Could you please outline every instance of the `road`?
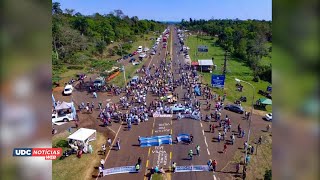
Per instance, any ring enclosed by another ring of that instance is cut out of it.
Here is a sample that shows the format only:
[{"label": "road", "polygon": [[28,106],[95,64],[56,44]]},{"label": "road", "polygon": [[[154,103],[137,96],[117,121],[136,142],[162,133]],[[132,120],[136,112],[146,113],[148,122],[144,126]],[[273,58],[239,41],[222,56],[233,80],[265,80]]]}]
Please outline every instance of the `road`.
[{"label": "road", "polygon": [[[121,149],[117,152],[114,147],[107,155],[106,159],[105,168],[110,168],[124,166],[134,166],[137,162],[138,157],[142,157],[142,166],[139,173],[129,174],[120,174],[105,176],[100,179],[111,179],[109,180],[128,179],[137,180],[146,179],[150,168],[157,166],[162,167],[166,170],[165,178],[169,180],[171,179],[178,180],[192,180],[196,179],[200,180],[213,179],[234,179],[235,164],[232,162],[235,152],[242,148],[245,138],[236,138],[235,145],[228,145],[228,150],[226,154],[222,154],[223,146],[223,141],[220,143],[214,141],[218,134],[218,129],[213,133],[209,132],[209,122],[190,119],[175,120],[175,116],[172,118],[150,118],[148,122],[143,122],[138,125],[133,125],[131,130],[127,131],[126,125],[114,123],[110,128],[114,133],[115,139],[120,138]],[[174,79],[180,78],[180,74],[178,73],[179,63],[184,64],[185,62],[183,55],[178,53],[180,50],[178,37],[173,25],[170,28],[170,36],[171,42],[170,49],[162,48],[162,42],[159,45],[160,56],[158,53],[151,58],[144,62],[146,66],[159,65],[161,60],[165,59],[167,50],[170,52],[168,59],[172,60],[172,66],[170,71],[174,73]],[[173,140],[179,133],[186,133],[193,134],[194,138],[194,143],[189,145],[174,142],[172,145],[162,145],[158,147],[151,147],[143,148],[139,147],[138,136],[151,136],[172,134]],[[169,168],[172,162],[176,162],[177,166],[192,165],[205,165],[209,159],[214,159],[218,161],[217,172],[198,172],[170,173]],[[248,133],[248,122],[244,120],[242,115],[224,110],[222,110],[222,118],[228,115],[232,123],[232,130],[236,132],[238,123]],[[266,127],[268,123],[262,120],[262,116],[252,115],[252,139],[257,138],[261,132]],[[187,153],[191,149],[195,152],[195,145],[200,145],[200,156],[194,156],[193,160],[188,160]],[[187,90],[184,86],[176,88],[174,92],[179,94],[179,102],[183,102],[181,98]],[[157,97],[148,92],[146,99],[148,104]],[[202,105],[201,112],[204,116],[214,111],[215,109],[205,110]],[[96,115],[85,115],[91,117],[91,126],[96,125]],[[201,96],[196,96],[199,101],[204,105],[206,100]],[[118,102],[120,97],[108,97],[113,102]],[[98,97],[105,99],[104,93],[98,93]],[[86,97],[84,101],[92,102],[92,98]],[[78,93],[75,98],[75,102],[82,95]],[[218,125],[217,121],[210,124]],[[154,67],[150,72],[154,74]],[[228,133],[227,140],[231,133]]]}]

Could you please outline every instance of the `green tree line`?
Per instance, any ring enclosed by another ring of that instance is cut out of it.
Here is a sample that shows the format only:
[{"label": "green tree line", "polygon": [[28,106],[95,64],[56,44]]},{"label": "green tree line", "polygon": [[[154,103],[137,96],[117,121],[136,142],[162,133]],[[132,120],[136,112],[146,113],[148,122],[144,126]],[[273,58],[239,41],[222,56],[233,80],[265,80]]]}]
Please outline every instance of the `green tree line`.
[{"label": "green tree line", "polygon": [[[68,9],[62,10],[59,2],[53,2],[52,7],[52,58],[53,70],[58,69],[63,65],[76,65],[83,64],[98,57],[102,58],[107,46],[113,42],[121,42],[123,52],[129,51],[132,47],[131,43],[137,40],[137,37],[150,32],[161,32],[165,27],[165,25],[159,22],[152,20],[139,20],[137,16],[130,17],[126,15],[120,10],[114,10],[114,11],[104,15],[97,13],[90,15],[84,15],[72,9]],[[108,53],[112,55],[116,54],[120,54],[118,46],[113,49],[108,49]]]},{"label": "green tree line", "polygon": [[214,19],[208,20],[202,20],[204,19],[196,20],[191,18],[188,20],[182,19],[180,24],[180,28],[187,29],[197,33],[203,33],[208,35],[218,37],[216,44],[220,46],[228,52],[233,56],[237,58],[241,59],[247,63],[252,69],[254,73],[254,80],[257,81],[260,79],[271,82],[271,64],[262,66],[259,63],[263,57],[267,56],[271,56],[272,48],[270,45],[272,42],[272,21],[248,20],[237,20],[239,19],[232,20],[228,19],[224,20],[218,20]]}]

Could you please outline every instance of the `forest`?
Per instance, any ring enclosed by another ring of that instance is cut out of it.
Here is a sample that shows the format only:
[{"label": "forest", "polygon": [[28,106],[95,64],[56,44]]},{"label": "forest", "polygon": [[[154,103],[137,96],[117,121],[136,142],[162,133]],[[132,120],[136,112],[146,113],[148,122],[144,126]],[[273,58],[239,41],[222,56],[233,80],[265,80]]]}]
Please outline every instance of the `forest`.
[{"label": "forest", "polygon": [[122,53],[127,53],[132,47],[131,43],[137,40],[137,39],[150,32],[162,32],[165,27],[165,24],[152,20],[141,20],[136,16],[130,17],[126,15],[120,10],[115,10],[107,14],[103,14],[96,13],[92,15],[84,15],[72,9],[68,9],[62,10],[59,2],[52,2],[52,55],[53,77],[58,77],[66,66],[73,68],[82,68],[82,65],[95,64],[108,64],[108,61],[99,61],[102,60],[108,60],[106,54],[110,55],[121,54],[119,47],[115,46],[111,49],[105,48],[114,42],[122,42]]}]

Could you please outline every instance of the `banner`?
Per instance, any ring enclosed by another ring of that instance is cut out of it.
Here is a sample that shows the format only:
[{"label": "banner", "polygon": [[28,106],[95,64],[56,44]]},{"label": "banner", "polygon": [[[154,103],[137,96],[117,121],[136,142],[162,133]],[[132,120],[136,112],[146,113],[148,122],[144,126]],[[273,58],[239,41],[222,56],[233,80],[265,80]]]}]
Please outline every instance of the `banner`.
[{"label": "banner", "polygon": [[211,83],[213,87],[222,88],[224,88],[225,80],[225,75],[216,75],[212,74]]},{"label": "banner", "polygon": [[190,135],[188,134],[178,134],[177,139],[178,142],[185,141],[189,142],[190,140]]},{"label": "banner", "polygon": [[209,171],[209,169],[208,165],[196,165],[194,166],[177,166],[176,168],[176,172],[187,172],[198,171],[196,172],[203,171]]},{"label": "banner", "polygon": [[103,176],[115,174],[126,173],[131,173],[136,172],[135,166],[124,166],[122,167],[117,167],[103,170]]},{"label": "banner", "polygon": [[155,113],[153,113],[153,117],[158,117],[167,118],[171,118],[174,116],[171,114],[161,114],[157,112]]},{"label": "banner", "polygon": [[166,136],[161,136],[145,137],[140,137],[139,142],[140,140],[140,147],[146,147],[155,146],[159,146],[163,144],[172,144],[172,139],[171,135],[164,135]]}]

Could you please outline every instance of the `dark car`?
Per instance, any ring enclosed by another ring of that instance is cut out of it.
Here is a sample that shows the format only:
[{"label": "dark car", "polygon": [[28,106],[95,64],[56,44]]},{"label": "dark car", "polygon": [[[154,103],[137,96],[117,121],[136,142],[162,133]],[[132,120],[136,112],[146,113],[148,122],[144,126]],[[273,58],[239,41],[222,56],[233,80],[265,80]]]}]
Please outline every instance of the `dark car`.
[{"label": "dark car", "polygon": [[136,59],[135,58],[131,58],[129,62],[130,62],[130,63],[135,61]]},{"label": "dark car", "polygon": [[124,59],[128,59],[128,56],[127,55],[122,58]]},{"label": "dark car", "polygon": [[237,105],[226,105],[224,108],[224,109],[234,112],[242,114],[244,113],[244,110],[241,106]]},{"label": "dark car", "polygon": [[127,56],[131,57],[134,55],[130,54]]}]

